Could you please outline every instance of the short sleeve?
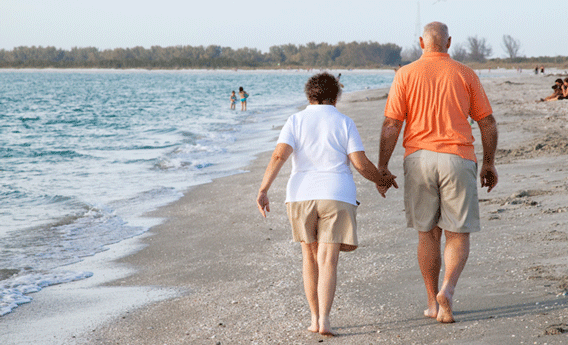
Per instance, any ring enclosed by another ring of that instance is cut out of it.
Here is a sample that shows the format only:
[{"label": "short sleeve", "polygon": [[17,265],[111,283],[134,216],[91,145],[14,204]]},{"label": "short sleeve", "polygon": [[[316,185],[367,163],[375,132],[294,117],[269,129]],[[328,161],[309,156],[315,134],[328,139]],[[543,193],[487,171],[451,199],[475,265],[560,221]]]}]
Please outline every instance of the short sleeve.
[{"label": "short sleeve", "polygon": [[403,85],[402,80],[403,70],[401,69],[396,73],[392,84],[390,88],[386,104],[384,113],[385,117],[391,118],[402,121],[406,120],[407,107]]},{"label": "short sleeve", "polygon": [[294,135],[293,130],[294,127],[292,121],[293,123],[292,117],[290,117],[286,122],[281,131],[278,139],[277,144],[279,143],[283,143],[288,145],[291,146],[294,151],[296,150],[295,139]]},{"label": "short sleeve", "polygon": [[360,135],[356,127],[355,122],[351,121],[348,126],[348,137],[347,150],[346,150],[348,155],[351,153],[361,151],[365,151]]},{"label": "short sleeve", "polygon": [[478,121],[492,114],[492,108],[485,92],[477,75],[474,72],[472,76],[473,80],[470,86],[470,116],[473,120]]}]

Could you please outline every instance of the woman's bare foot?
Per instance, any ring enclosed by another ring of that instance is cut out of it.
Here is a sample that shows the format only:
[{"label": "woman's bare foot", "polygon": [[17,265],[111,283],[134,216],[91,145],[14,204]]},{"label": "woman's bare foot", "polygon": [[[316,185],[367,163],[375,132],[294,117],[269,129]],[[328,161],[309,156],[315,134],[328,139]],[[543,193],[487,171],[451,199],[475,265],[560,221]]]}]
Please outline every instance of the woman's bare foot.
[{"label": "woman's bare foot", "polygon": [[320,330],[320,334],[323,336],[334,337],[335,335],[336,334],[330,331],[322,332]]},{"label": "woman's bare foot", "polygon": [[310,332],[317,333],[319,332],[318,317],[316,316],[312,316],[311,325],[308,329]]},{"label": "woman's bare foot", "polygon": [[329,320],[325,320],[319,324],[319,332],[321,335],[328,336],[334,336],[336,335],[332,332]]},{"label": "woman's bare foot", "polygon": [[438,303],[436,302],[433,306],[429,306],[428,309],[424,310],[424,316],[432,318],[437,318],[438,312]]},{"label": "woman's bare foot", "polygon": [[450,294],[447,290],[442,289],[437,296],[437,301],[439,304],[439,309],[437,315],[437,321],[444,323],[451,323],[455,322],[453,315],[452,308],[452,300],[453,294]]}]

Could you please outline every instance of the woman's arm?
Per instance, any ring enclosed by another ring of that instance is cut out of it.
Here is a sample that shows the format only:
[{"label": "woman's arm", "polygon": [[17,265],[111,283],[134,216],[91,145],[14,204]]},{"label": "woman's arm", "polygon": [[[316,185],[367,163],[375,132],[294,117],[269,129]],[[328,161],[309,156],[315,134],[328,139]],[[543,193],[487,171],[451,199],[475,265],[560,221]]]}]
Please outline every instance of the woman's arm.
[{"label": "woman's arm", "polygon": [[355,152],[351,152],[348,156],[354,168],[365,178],[373,182],[377,183],[379,180],[379,175],[376,167],[367,157],[364,151],[359,151]]},{"label": "woman's arm", "polygon": [[278,174],[280,170],[293,151],[292,146],[282,143],[278,143],[273,153],[270,161],[266,169],[257,198],[257,205],[261,214],[266,218],[266,212],[270,212],[269,201],[267,194],[268,190]]},{"label": "woman's arm", "polygon": [[[397,177],[389,173],[389,174],[380,173],[377,168],[366,156],[364,151],[359,151],[349,154],[348,156],[355,169],[365,178],[377,184],[385,184],[394,185],[397,189],[398,187],[394,179]],[[380,191],[382,196],[385,197],[384,192]]]}]

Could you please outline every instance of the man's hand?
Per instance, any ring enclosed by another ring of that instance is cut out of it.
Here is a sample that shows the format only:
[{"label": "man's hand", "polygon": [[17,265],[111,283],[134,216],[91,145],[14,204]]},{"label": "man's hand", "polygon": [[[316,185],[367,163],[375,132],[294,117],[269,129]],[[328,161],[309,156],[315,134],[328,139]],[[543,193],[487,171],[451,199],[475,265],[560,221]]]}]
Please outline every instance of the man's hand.
[{"label": "man's hand", "polygon": [[480,173],[481,187],[488,187],[488,192],[492,192],[491,191],[495,186],[498,182],[498,176],[497,171],[494,165],[484,164],[483,163]]},{"label": "man's hand", "polygon": [[259,210],[262,215],[266,218],[266,212],[270,212],[269,201],[268,197],[266,192],[260,191],[259,192],[257,198],[257,205]]},{"label": "man's hand", "polygon": [[480,129],[483,148],[483,164],[480,172],[481,186],[484,187],[488,187],[488,193],[492,190],[498,182],[498,177],[494,162],[495,162],[495,155],[498,139],[498,134],[496,121],[493,115],[489,115],[478,121],[478,124]]},{"label": "man's hand", "polygon": [[380,182],[376,184],[376,187],[378,191],[383,198],[386,198],[386,193],[391,186],[398,188],[398,186],[395,180],[396,176],[391,173],[386,167],[379,167],[378,172],[379,170]]}]

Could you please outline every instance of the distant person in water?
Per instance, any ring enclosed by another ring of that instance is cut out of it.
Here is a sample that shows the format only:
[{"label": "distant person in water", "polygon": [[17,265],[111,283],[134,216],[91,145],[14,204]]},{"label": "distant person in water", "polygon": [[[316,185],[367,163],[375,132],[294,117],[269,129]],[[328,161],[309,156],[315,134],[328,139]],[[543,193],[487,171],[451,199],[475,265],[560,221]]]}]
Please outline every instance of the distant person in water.
[{"label": "distant person in water", "polygon": [[341,74],[342,73],[339,73],[337,78],[337,82],[338,81],[341,88],[344,88],[344,85],[340,82]]},{"label": "distant person in water", "polygon": [[247,99],[249,96],[249,94],[244,90],[242,86],[239,89],[239,95],[241,103],[241,111],[246,111],[247,109]]},{"label": "distant person in water", "polygon": [[235,91],[232,91],[230,98],[230,108],[231,110],[235,110],[236,106],[237,99]]}]

